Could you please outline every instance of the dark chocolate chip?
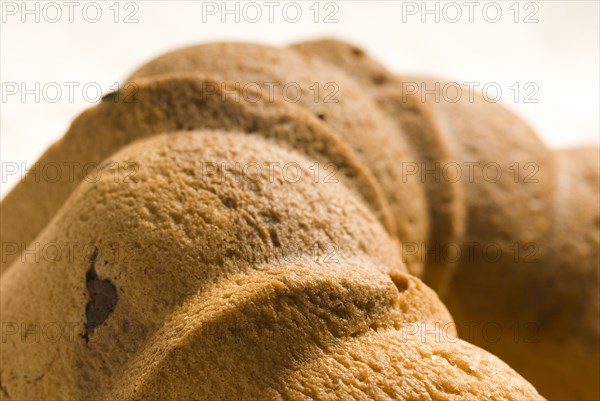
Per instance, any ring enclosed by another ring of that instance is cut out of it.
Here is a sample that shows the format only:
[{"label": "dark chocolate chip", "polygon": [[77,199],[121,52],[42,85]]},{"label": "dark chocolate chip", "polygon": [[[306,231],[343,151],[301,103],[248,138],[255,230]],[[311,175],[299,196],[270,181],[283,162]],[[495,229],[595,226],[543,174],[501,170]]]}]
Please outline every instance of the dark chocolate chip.
[{"label": "dark chocolate chip", "polygon": [[387,77],[381,74],[377,74],[372,77],[372,82],[376,85],[381,85],[385,84],[388,80]]},{"label": "dark chocolate chip", "polygon": [[104,102],[113,101],[111,100],[117,101],[119,91],[115,91],[108,93],[103,96],[102,95],[101,101]]},{"label": "dark chocolate chip", "polygon": [[358,48],[352,47],[351,50],[354,56],[360,57],[364,56],[364,51]]},{"label": "dark chocolate chip", "polygon": [[98,249],[96,247],[90,258],[90,265],[86,275],[86,284],[87,290],[91,298],[86,305],[86,315],[85,332],[83,337],[88,343],[89,339],[89,335],[93,330],[104,322],[114,310],[117,303],[117,296],[116,287],[107,279],[102,280],[98,278],[95,266],[98,253]]}]

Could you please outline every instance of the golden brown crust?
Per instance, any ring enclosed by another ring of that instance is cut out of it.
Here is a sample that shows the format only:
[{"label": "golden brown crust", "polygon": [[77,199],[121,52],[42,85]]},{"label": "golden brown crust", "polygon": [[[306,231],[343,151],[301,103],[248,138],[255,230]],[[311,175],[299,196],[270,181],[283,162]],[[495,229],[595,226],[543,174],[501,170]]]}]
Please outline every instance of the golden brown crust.
[{"label": "golden brown crust", "polygon": [[[497,354],[552,398],[598,399],[599,346],[598,251],[600,245],[598,199],[598,150],[569,151],[553,156],[519,117],[478,95],[455,102],[426,100],[421,91],[445,83],[427,78],[396,77],[356,47],[335,41],[316,41],[282,49],[248,44],[218,43],[179,50],[153,60],[132,75],[137,85],[106,98],[105,102],[79,116],[67,134],[44,154],[40,163],[102,163],[102,171],[119,173],[120,163],[137,162],[132,182],[112,182],[106,177],[90,186],[80,168],[59,182],[20,183],[2,203],[2,245],[15,242],[51,244],[66,240],[94,245],[77,263],[32,260],[17,253],[3,256],[2,270],[18,259],[2,278],[2,310],[13,330],[18,320],[76,322],[77,338],[64,345],[28,345],[17,333],[2,350],[2,396],[122,399],[189,399],[203,393],[231,399],[242,392],[251,398],[332,399],[391,397],[402,399],[540,399],[534,389],[506,365],[477,348],[456,340],[452,319],[435,294],[417,279],[407,275],[401,257],[445,298],[459,325],[474,322],[480,326],[467,339]],[[276,176],[248,180],[235,166],[197,174],[203,160],[246,163],[267,162],[262,171]],[[430,172],[450,163],[458,164],[463,177],[455,183],[437,175],[405,174],[408,163]],[[132,345],[100,334],[130,330],[132,324],[138,331]],[[280,168],[288,162],[297,164],[306,176],[292,183]],[[285,84],[298,85],[303,95],[297,103],[278,93]],[[448,245],[461,245],[459,265],[435,248]],[[127,253],[137,257],[124,261],[106,251],[132,240]],[[504,333],[492,342],[480,328],[490,321]],[[431,324],[451,325],[438,341],[429,342]],[[406,246],[416,244],[420,251],[407,257],[397,251],[398,238]],[[336,83],[335,102],[327,102],[324,84]],[[415,340],[413,331],[415,324],[427,334]],[[407,83],[421,88],[415,94],[404,91]],[[322,260],[337,255],[334,267]],[[218,184],[210,174],[226,174]],[[334,164],[334,181],[325,167]],[[272,82],[280,89],[269,95]]]},{"label": "golden brown crust", "polygon": [[[460,264],[454,272],[451,266],[437,266],[427,263],[424,279],[440,293],[459,324],[466,339],[498,355],[534,383],[543,394],[553,399],[598,399],[599,344],[598,265],[598,149],[559,152],[555,158],[520,119],[501,106],[487,101],[478,93],[470,100],[468,88],[463,88],[463,95],[458,102],[447,101],[440,93],[446,82],[427,78],[394,76],[355,46],[334,40],[320,40],[291,46],[310,57],[317,57],[343,69],[372,90],[377,97],[388,98],[380,105],[399,115],[413,108],[414,99],[420,100],[419,111],[413,131],[422,133],[410,138],[434,138],[450,149],[450,153],[436,153],[430,160],[448,160],[447,154],[463,165],[463,174],[467,171],[467,163],[473,164],[473,180],[460,179],[459,186],[463,188],[466,212],[451,214],[466,221],[466,238],[456,235],[457,241],[464,242]],[[503,175],[500,179],[486,179],[484,168],[486,164],[498,168]],[[500,327],[501,337],[484,335],[486,325]],[[436,222],[444,221],[443,227],[452,227],[447,221],[433,218],[430,211],[431,230],[435,232]],[[429,201],[441,199],[441,195],[428,190]],[[422,154],[433,147],[429,143],[425,147],[415,146]],[[435,129],[419,126],[425,122],[432,122]],[[478,325],[474,332],[468,329],[474,324]],[[391,102],[394,96],[401,101]],[[487,245],[493,252],[484,251]],[[582,160],[577,165],[577,154]]]},{"label": "golden brown crust", "polygon": [[[165,132],[206,128],[238,129],[253,135],[261,135],[294,149],[300,150],[316,161],[309,172],[316,180],[328,182],[340,181],[356,191],[390,232],[394,232],[394,222],[390,209],[370,171],[363,166],[354,153],[339,136],[311,114],[292,104],[275,99],[271,101],[257,100],[252,88],[242,91],[223,81],[196,75],[179,75],[139,81],[114,97],[85,112],[76,119],[64,137],[44,153],[37,163],[41,166],[55,164],[63,169],[70,163],[73,167],[72,174],[62,174],[59,181],[25,179],[14,188],[0,204],[4,216],[1,236],[3,244],[29,244],[57,211],[71,192],[84,177],[86,171],[91,171],[97,176],[97,169],[88,167],[97,166],[119,148],[140,138]],[[2,257],[2,272],[19,254],[15,252]],[[45,202],[37,202],[42,193]],[[22,219],[27,219],[28,224],[22,224]]]},{"label": "golden brown crust", "polygon": [[[516,342],[504,338],[499,342],[481,344],[510,363],[511,367],[527,375],[528,379],[550,399],[555,400],[569,399],[586,400],[600,399],[600,341],[600,280],[600,193],[600,151],[596,148],[579,148],[557,151],[557,174],[555,200],[551,223],[552,232],[547,248],[547,253],[531,266],[536,271],[536,278],[530,282],[527,291],[522,297],[525,305],[531,305],[526,321],[531,322],[525,335]],[[512,325],[523,324],[516,319]]]},{"label": "golden brown crust", "polygon": [[[425,245],[429,224],[424,187],[419,177],[402,173],[402,163],[409,163],[416,159],[409,141],[398,132],[398,127],[388,115],[382,112],[369,96],[364,96],[363,87],[342,71],[316,59],[307,57],[293,50],[246,43],[211,43],[177,50],[158,57],[138,69],[129,79],[160,75],[166,73],[190,72],[216,74],[228,81],[237,83],[242,87],[258,85],[266,94],[275,86],[274,95],[297,103],[321,119],[340,135],[377,180],[394,216],[399,240],[404,243],[413,242]],[[418,253],[408,254],[406,262],[410,271],[419,275],[422,271],[422,254]],[[286,96],[282,89],[287,86],[301,88],[303,94],[297,101],[292,92]]]},{"label": "golden brown crust", "polygon": [[[244,176],[241,166],[273,160],[292,162],[307,170],[312,160],[256,136],[218,130],[160,135],[131,144],[111,157],[116,161],[140,166],[129,183],[106,177],[79,185],[37,241],[67,241],[91,245],[92,254],[69,261],[30,260],[13,264],[1,279],[3,322],[70,322],[75,334],[65,341],[24,341],[19,333],[8,334],[1,356],[3,388],[10,399],[188,399],[196,397],[209,399],[265,399],[368,399],[384,392],[431,401],[452,393],[453,398],[542,399],[530,385],[498,359],[457,339],[451,317],[436,295],[416,278],[407,274],[398,252],[385,231],[357,196],[340,184],[315,183],[309,176],[290,182],[281,166],[264,173]],[[93,328],[89,324],[103,301],[100,292],[112,298],[108,312]],[[336,243],[334,261],[314,254],[314,249],[324,249]],[[217,161],[231,167],[209,174],[201,166]],[[333,377],[317,366],[327,366]]]},{"label": "golden brown crust", "polygon": [[447,135],[440,130],[429,106],[423,102],[419,95],[405,91],[403,81],[367,55],[363,50],[344,42],[329,39],[304,42],[292,45],[292,48],[310,57],[322,59],[334,66],[347,72],[364,86],[366,90],[379,106],[396,124],[398,134],[404,136],[410,144],[415,156],[413,160],[404,160],[404,172],[416,176],[424,185],[427,197],[427,206],[429,218],[429,231],[426,243],[405,244],[405,249],[409,252],[414,252],[414,247],[425,256],[425,269],[422,276],[439,294],[444,295],[451,280],[457,260],[450,250],[456,250],[463,239],[465,229],[466,211],[465,191],[462,184],[449,175],[460,156],[449,146]]}]

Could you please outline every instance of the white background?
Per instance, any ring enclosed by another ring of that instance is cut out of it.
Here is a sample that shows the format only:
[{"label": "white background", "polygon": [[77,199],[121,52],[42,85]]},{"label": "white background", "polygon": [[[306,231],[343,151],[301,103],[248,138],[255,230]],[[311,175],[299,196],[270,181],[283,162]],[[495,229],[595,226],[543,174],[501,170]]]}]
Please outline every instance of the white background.
[{"label": "white background", "polygon": [[[33,163],[50,144],[62,136],[75,116],[99,99],[95,89],[99,85],[106,93],[138,66],[154,56],[178,47],[214,40],[254,41],[277,45],[326,36],[352,41],[399,73],[440,76],[457,82],[497,83],[502,90],[502,102],[526,119],[552,148],[599,143],[599,5],[598,1],[514,1],[470,2],[338,1],[331,5],[324,1],[314,6],[314,1],[297,1],[303,15],[294,24],[296,5],[289,6],[284,14],[284,1],[272,7],[261,1],[256,2],[263,15],[256,24],[246,19],[256,19],[256,7],[244,9],[244,3],[238,3],[240,21],[236,23],[234,14],[223,16],[224,7],[235,9],[235,2],[165,1],[144,1],[128,2],[100,1],[91,5],[84,1],[70,5],[58,0],[51,6],[38,2],[2,1],[2,22],[0,34],[0,77],[2,81],[0,155],[2,162]],[[19,177],[5,175],[3,170],[1,195],[5,195]],[[538,103],[525,103],[525,97],[534,87],[524,88],[526,82],[533,82],[540,90],[532,97]],[[39,100],[32,93],[23,97],[23,89],[34,88],[40,86]],[[336,22],[324,23],[325,17],[333,11]],[[516,100],[513,86],[516,82],[521,90]],[[69,85],[76,85],[73,98],[69,94]],[[217,8],[215,16],[202,11]],[[424,15],[425,8],[439,12]],[[315,23],[315,7],[321,11]],[[273,10],[273,22],[269,21],[269,10]],[[57,98],[56,86],[63,93]]]}]

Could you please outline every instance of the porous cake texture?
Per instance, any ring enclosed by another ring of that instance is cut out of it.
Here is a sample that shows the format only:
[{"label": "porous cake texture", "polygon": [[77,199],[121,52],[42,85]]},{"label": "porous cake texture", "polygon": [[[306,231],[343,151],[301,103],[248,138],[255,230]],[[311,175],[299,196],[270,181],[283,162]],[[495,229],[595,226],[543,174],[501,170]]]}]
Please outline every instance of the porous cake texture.
[{"label": "porous cake texture", "polygon": [[[550,152],[528,125],[508,110],[478,94],[454,101],[424,95],[448,81],[395,75],[354,45],[332,40],[318,40],[280,48],[248,43],[211,43],[173,51],[144,64],[128,78],[133,82],[75,118],[66,135],[43,154],[37,165],[68,165],[72,171],[56,180],[22,179],[0,204],[2,352],[0,378],[2,400],[272,400],[488,400],[599,399],[600,351],[598,148]],[[31,254],[51,244],[64,251],[60,258]],[[491,245],[500,250],[496,258],[472,249]],[[502,333],[491,338],[482,328],[491,323]],[[501,172],[490,179],[489,165]],[[97,166],[91,179],[88,165]]]}]

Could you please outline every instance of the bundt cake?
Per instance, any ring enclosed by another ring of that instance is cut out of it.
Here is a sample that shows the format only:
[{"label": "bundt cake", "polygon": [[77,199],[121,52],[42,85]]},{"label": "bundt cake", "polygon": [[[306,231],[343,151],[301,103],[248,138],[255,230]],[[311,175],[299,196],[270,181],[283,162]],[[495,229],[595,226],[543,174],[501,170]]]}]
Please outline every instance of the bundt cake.
[{"label": "bundt cake", "polygon": [[[478,95],[455,102],[427,98],[424,89],[438,80],[395,76],[353,45],[327,40],[296,44],[286,49],[243,43],[214,43],[175,51],[147,63],[128,78],[135,84],[104,97],[101,103],[79,115],[63,138],[46,151],[37,164],[70,165],[74,174],[63,174],[58,181],[24,179],[1,201],[1,307],[3,327],[0,381],[2,399],[93,399],[158,400],[311,399],[484,400],[597,399],[600,356],[598,161],[598,149],[550,152],[530,128],[510,112]],[[491,322],[501,334],[492,339],[480,328]],[[61,257],[50,257],[47,250],[56,248]],[[501,357],[509,366],[477,345]]]},{"label": "bundt cake", "polygon": [[[365,204],[341,183],[316,182],[309,174],[312,160],[259,137],[229,131],[213,130],[158,135],[131,145],[112,155],[105,168],[117,165],[137,166],[127,182],[104,173],[98,181],[81,183],[36,240],[42,243],[77,243],[92,253],[54,261],[38,260],[18,261],[4,273],[1,284],[3,322],[41,325],[40,331],[59,328],[57,341],[28,327],[6,336],[2,354],[2,382],[6,399],[206,400],[263,399],[424,399],[488,397],[511,400],[540,398],[535,389],[497,358],[456,338],[451,317],[432,290],[407,273],[397,248]],[[273,168],[245,171],[245,165],[262,166],[271,161]],[[293,165],[305,174],[289,176],[284,166]],[[71,330],[68,337],[63,332],[68,323]],[[215,162],[219,168],[206,171]]]},{"label": "bundt cake", "polygon": [[[554,400],[595,400],[600,399],[600,235],[600,154],[598,149],[591,148],[554,153],[546,149],[530,128],[500,105],[485,100],[481,94],[464,92],[457,102],[435,98],[435,85],[442,87],[447,83],[425,78],[395,76],[354,46],[334,40],[321,40],[291,46],[303,53],[326,61],[341,68],[371,89],[374,97],[392,113],[404,114],[409,96],[417,96],[426,113],[421,112],[421,121],[433,116],[438,136],[444,138],[463,167],[474,160],[472,180],[462,178],[458,184],[465,188],[466,224],[461,255],[453,269],[445,269],[440,280],[438,269],[427,267],[424,280],[439,293],[459,326],[465,328],[463,337],[499,356],[534,384],[543,395]],[[406,134],[412,137],[432,136],[430,130],[407,129]],[[490,177],[483,170],[487,164],[500,166],[490,169]],[[486,324],[493,329],[488,333],[484,330]],[[488,244],[493,251],[484,252]]]}]

